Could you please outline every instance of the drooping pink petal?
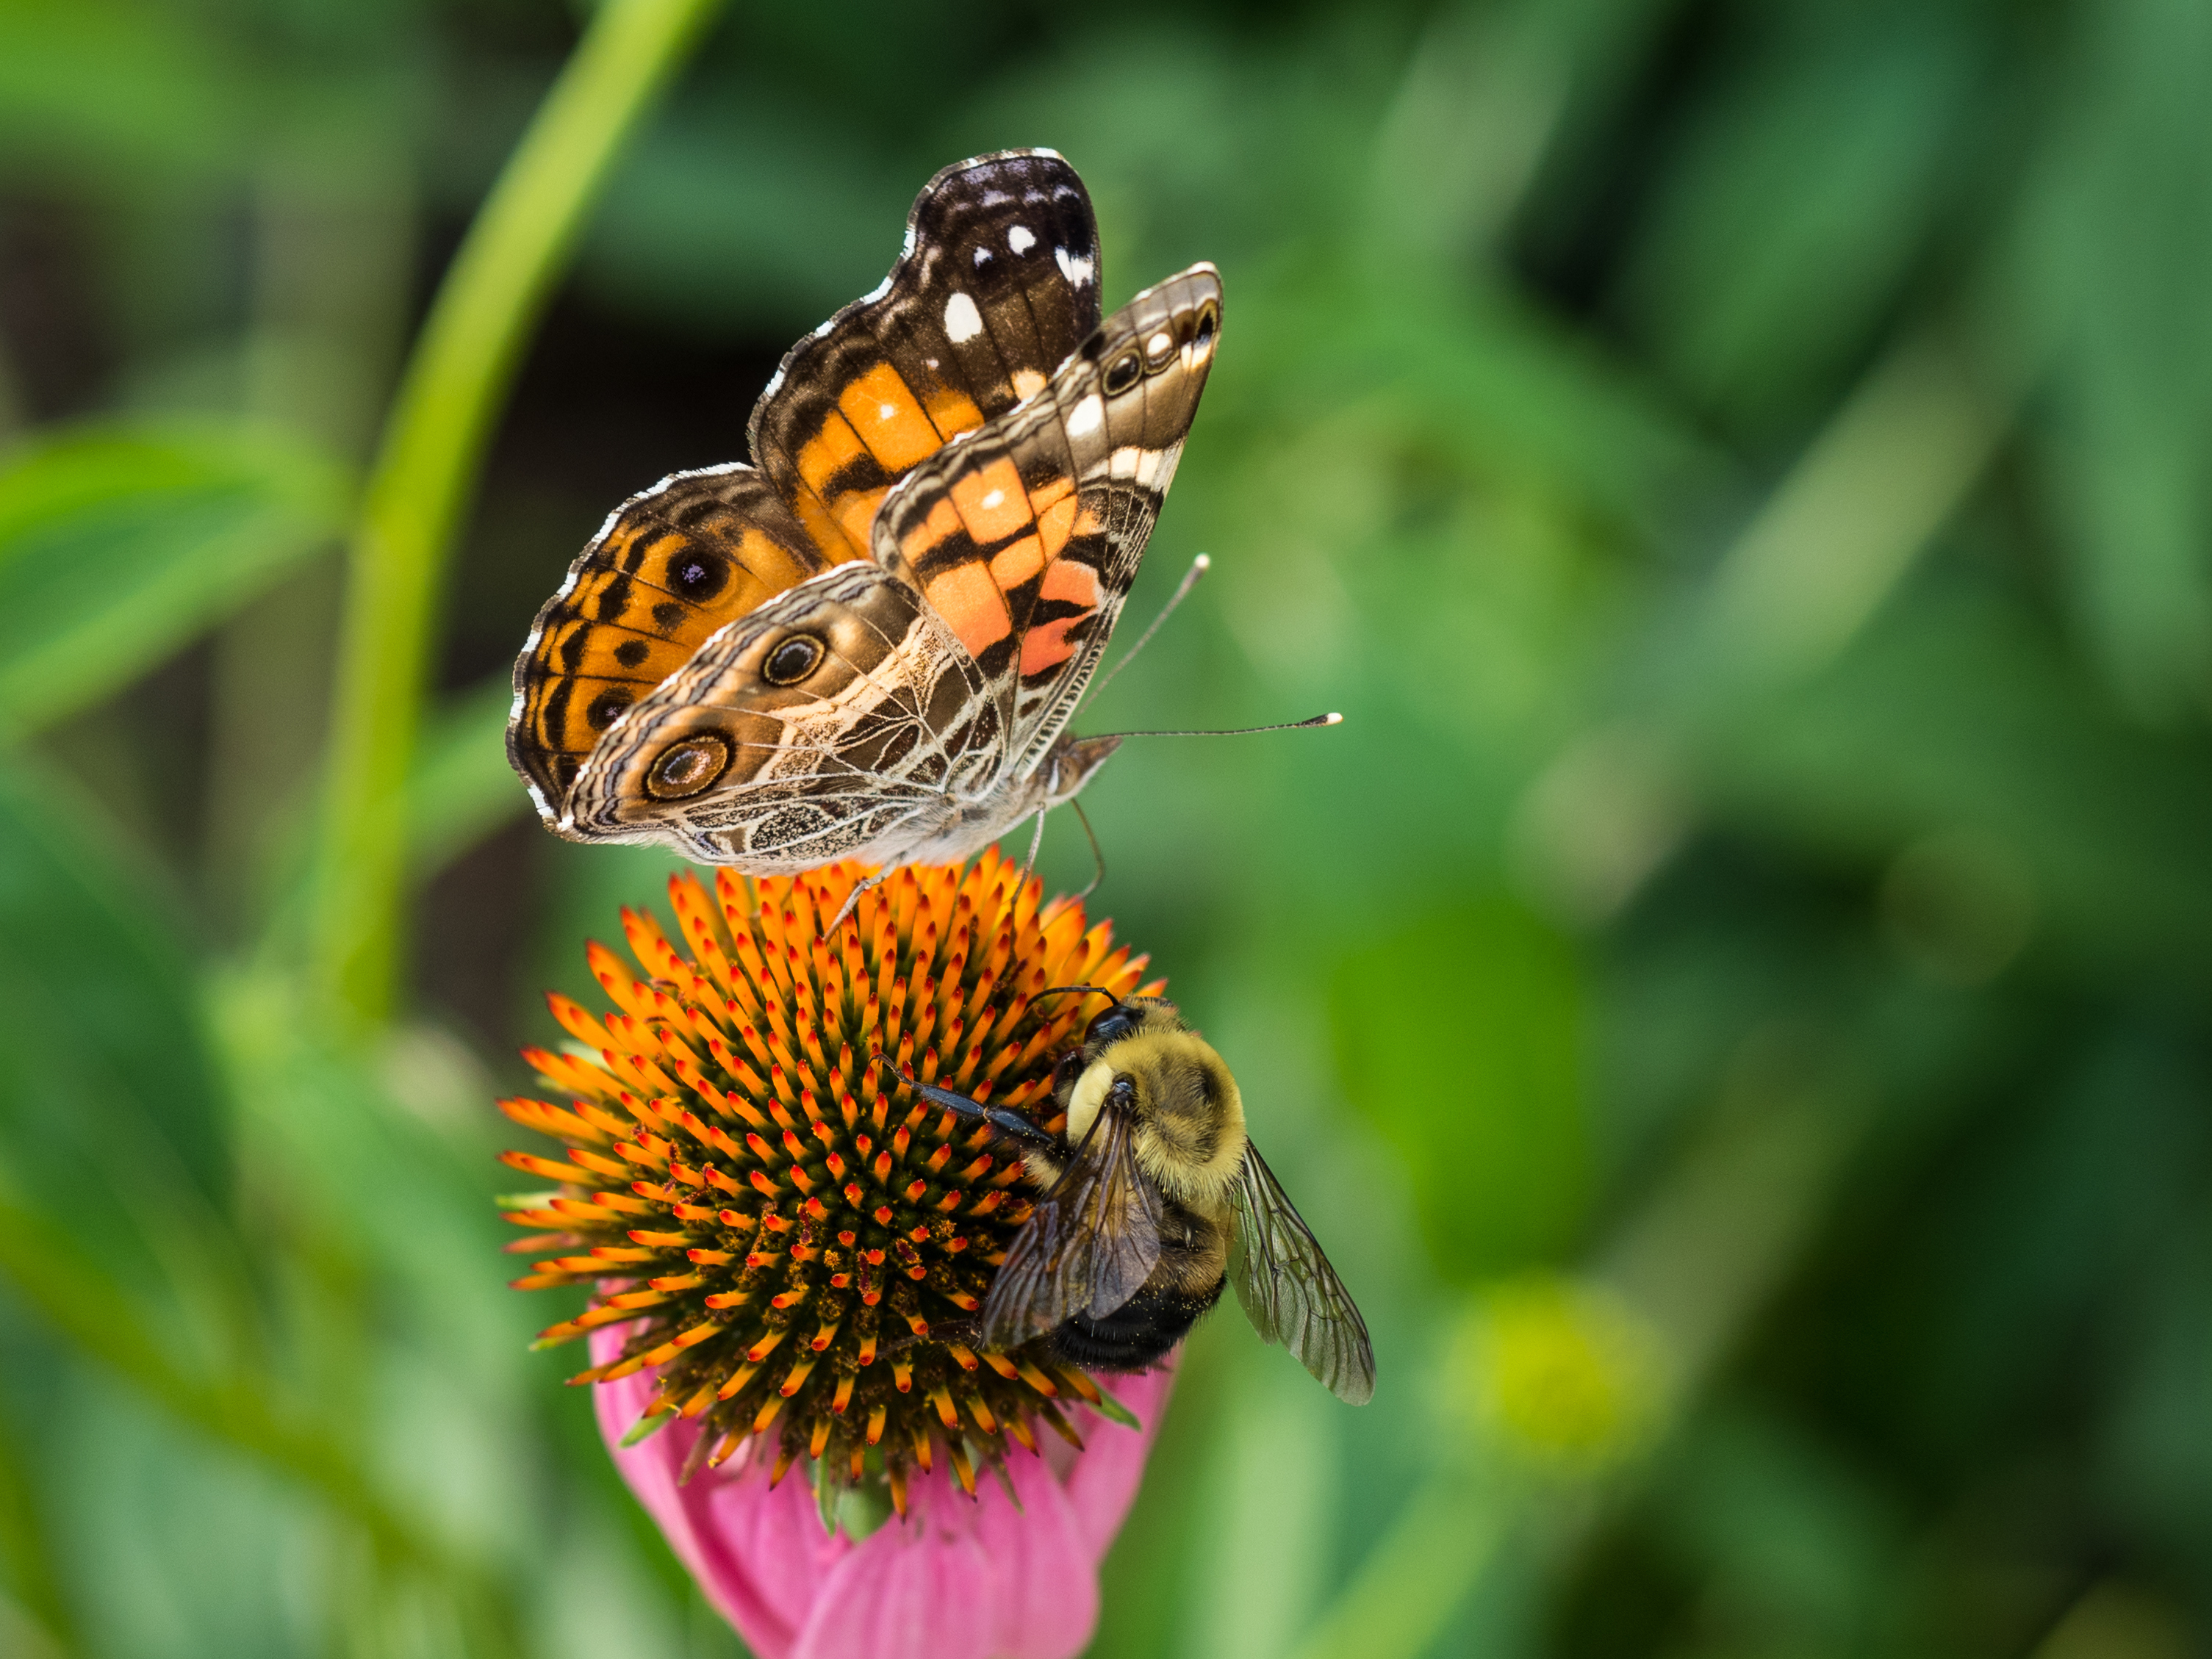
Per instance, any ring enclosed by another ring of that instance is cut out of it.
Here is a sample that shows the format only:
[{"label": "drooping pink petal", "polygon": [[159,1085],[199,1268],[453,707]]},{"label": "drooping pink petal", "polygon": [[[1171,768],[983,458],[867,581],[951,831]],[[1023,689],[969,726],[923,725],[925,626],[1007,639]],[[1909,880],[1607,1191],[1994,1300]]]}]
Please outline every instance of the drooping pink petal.
[{"label": "drooping pink petal", "polygon": [[[909,1482],[909,1515],[890,1520],[860,1543],[823,1533],[809,1483],[798,1477],[769,1490],[765,1470],[742,1455],[720,1471],[700,1471],[687,1486],[677,1481],[700,1431],[694,1423],[677,1422],[634,1448],[617,1445],[658,1392],[651,1378],[640,1375],[594,1388],[599,1419],[622,1474],[711,1601],[762,1659],[1068,1659],[1089,1643],[1098,1613],[1097,1568],[1132,1504],[1173,1382],[1168,1370],[1106,1382],[1144,1425],[1139,1433],[1079,1407],[1071,1414],[1087,1446],[1079,1455],[1048,1438],[1050,1458],[1014,1453],[1006,1468],[1020,1505],[987,1473],[971,1500],[942,1468]],[[604,1330],[592,1334],[596,1364],[618,1353],[625,1332]]]}]

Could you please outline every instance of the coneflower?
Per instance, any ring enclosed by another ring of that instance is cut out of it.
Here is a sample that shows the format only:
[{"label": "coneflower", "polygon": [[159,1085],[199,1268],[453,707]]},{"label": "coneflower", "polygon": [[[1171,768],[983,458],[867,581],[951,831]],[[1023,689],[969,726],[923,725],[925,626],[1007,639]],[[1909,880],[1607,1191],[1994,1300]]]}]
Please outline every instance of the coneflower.
[{"label": "coneflower", "polygon": [[[917,1097],[904,1079],[944,1084],[1059,1132],[1054,1065],[1081,1040],[1085,1006],[1060,985],[1136,990],[1145,965],[1072,899],[1054,900],[993,850],[968,868],[904,867],[842,913],[866,871],[845,865],[792,878],[675,876],[668,890],[680,946],[647,915],[626,909],[622,921],[637,973],[601,945],[587,947],[589,967],[613,1009],[599,1015],[557,994],[548,1000],[571,1042],[524,1056],[564,1101],[504,1100],[507,1116],[567,1145],[566,1160],[516,1151],[505,1162],[557,1187],[504,1200],[507,1218],[533,1234],[509,1247],[539,1257],[520,1287],[588,1286],[592,1304],[543,1334],[549,1345],[591,1334],[593,1364],[571,1380],[594,1384],[626,1475],[740,1631],[763,1653],[805,1650],[805,1624],[714,1569],[729,1540],[700,1534],[701,1517],[736,1500],[753,1528],[794,1465],[809,1475],[798,1501],[854,1541],[874,1493],[903,1518],[933,1492],[978,1514],[968,1522],[922,1515],[869,1550],[989,1524],[977,1483],[1000,1506],[1046,1477],[1073,1494],[1086,1436],[1133,1414],[1040,1339],[1004,1353],[978,1348],[972,1319],[1030,1206],[1023,1164],[984,1130]],[[1133,1472],[1091,1522],[1089,1576],[1134,1490]],[[1167,1383],[1160,1376],[1115,1381],[1149,1431]],[[1140,1469],[1148,1435],[1109,1427],[1115,1462]],[[1062,1449],[1040,1464],[1041,1441]]]}]

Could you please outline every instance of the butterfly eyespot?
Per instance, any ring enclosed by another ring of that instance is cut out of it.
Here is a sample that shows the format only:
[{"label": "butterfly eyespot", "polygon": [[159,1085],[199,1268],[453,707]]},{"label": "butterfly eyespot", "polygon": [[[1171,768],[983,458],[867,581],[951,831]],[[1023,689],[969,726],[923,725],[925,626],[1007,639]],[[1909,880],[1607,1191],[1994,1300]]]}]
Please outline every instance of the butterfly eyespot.
[{"label": "butterfly eyespot", "polygon": [[786,637],[767,654],[761,670],[763,678],[771,685],[787,686],[799,683],[813,672],[826,653],[823,641],[808,634],[793,634]]},{"label": "butterfly eyespot", "polygon": [[670,586],[678,595],[696,604],[713,599],[728,583],[730,574],[728,563],[719,555],[696,549],[687,549],[671,558],[667,568]]},{"label": "butterfly eyespot", "polygon": [[697,732],[663,751],[647,770],[645,781],[647,793],[656,799],[682,799],[699,793],[716,781],[730,764],[732,750],[728,740],[716,732]]},{"label": "butterfly eyespot", "polygon": [[1108,396],[1118,396],[1136,385],[1145,373],[1142,356],[1133,348],[1108,364],[1102,378],[1103,389]]},{"label": "butterfly eyespot", "polygon": [[591,702],[586,710],[587,722],[594,731],[605,731],[634,701],[627,690],[613,690],[603,693]]},{"label": "butterfly eyespot", "polygon": [[1210,301],[1201,306],[1197,313],[1193,336],[1193,343],[1203,347],[1212,340],[1218,330],[1219,319],[1218,307]]}]

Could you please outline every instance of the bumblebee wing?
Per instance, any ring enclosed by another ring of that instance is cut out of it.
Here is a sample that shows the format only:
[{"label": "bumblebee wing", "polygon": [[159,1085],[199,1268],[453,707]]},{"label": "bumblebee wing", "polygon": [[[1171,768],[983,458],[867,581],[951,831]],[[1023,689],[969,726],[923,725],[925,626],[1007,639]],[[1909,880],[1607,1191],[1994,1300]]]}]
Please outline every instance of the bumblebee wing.
[{"label": "bumblebee wing", "polygon": [[984,1346],[994,1349],[1011,1347],[1077,1315],[1101,1319],[1127,1302],[1150,1275],[1160,1255],[1161,1208],[1135,1157],[1135,1115],[1109,1101],[1075,1157],[1018,1233],[981,1313]]},{"label": "bumblebee wing", "polygon": [[1347,1403],[1364,1404],[1372,1396],[1375,1374],[1370,1340],[1360,1313],[1318,1243],[1255,1147],[1248,1141],[1243,1164],[1230,1194],[1238,1218],[1232,1274],[1239,1302],[1262,1340],[1284,1346],[1318,1379]]}]

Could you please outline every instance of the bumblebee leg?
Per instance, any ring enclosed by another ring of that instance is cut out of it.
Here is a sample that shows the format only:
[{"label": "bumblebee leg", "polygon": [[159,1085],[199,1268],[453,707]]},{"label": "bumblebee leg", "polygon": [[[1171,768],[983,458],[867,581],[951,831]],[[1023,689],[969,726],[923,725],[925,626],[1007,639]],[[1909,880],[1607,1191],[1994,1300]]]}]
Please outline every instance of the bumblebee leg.
[{"label": "bumblebee leg", "polygon": [[874,1057],[917,1095],[962,1117],[985,1123],[1017,1142],[1058,1155],[1061,1149],[1054,1139],[1018,1115],[1006,1109],[987,1106],[954,1091],[924,1083],[898,1072],[889,1058],[879,1054]]}]

